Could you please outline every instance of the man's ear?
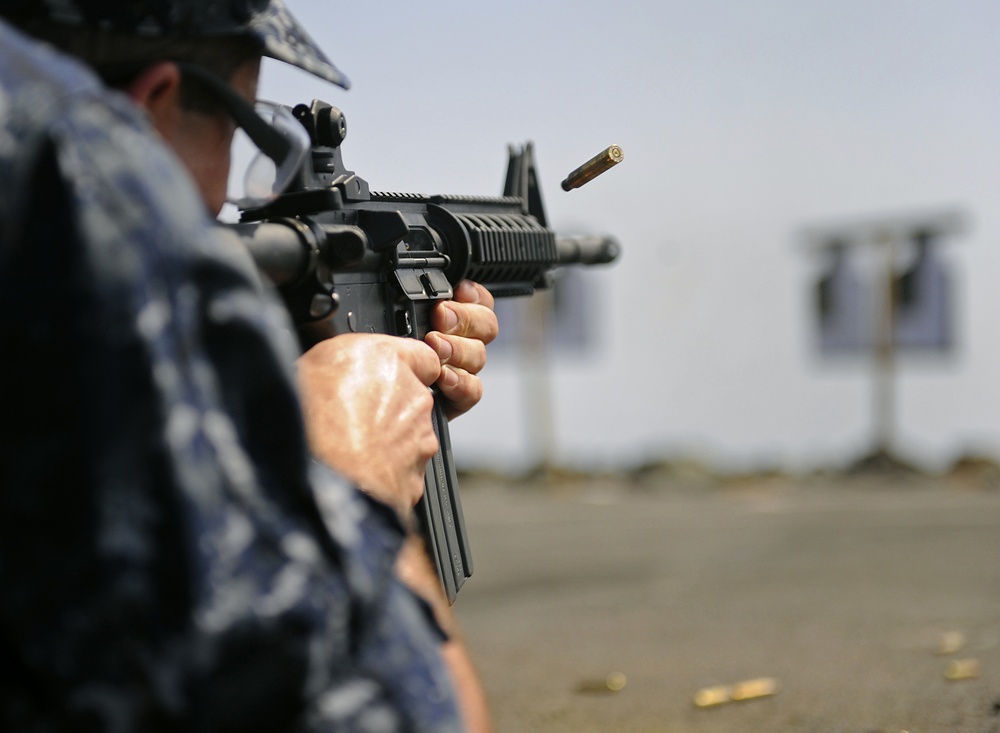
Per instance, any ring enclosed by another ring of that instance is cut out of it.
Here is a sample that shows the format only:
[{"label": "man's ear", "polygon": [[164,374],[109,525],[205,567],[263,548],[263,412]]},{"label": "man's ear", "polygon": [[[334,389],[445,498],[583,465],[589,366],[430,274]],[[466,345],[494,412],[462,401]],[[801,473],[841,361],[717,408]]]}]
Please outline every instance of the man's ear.
[{"label": "man's ear", "polygon": [[145,69],[126,87],[126,92],[136,104],[146,110],[154,127],[168,141],[173,138],[180,119],[181,105],[181,74],[177,65],[170,61],[161,61]]}]

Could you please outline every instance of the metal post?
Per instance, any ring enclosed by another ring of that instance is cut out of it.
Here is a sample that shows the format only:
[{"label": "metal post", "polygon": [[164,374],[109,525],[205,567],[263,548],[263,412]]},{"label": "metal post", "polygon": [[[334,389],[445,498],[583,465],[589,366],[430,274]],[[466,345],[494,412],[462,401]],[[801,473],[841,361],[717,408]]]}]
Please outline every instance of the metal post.
[{"label": "metal post", "polygon": [[547,333],[548,317],[551,306],[551,291],[540,291],[525,302],[525,321],[521,330],[521,352],[526,421],[525,432],[529,450],[535,460],[535,468],[545,473],[554,465],[555,451],[555,434]]},{"label": "metal post", "polygon": [[891,455],[895,434],[895,415],[896,387],[895,382],[894,301],[895,257],[898,237],[892,231],[883,231],[875,241],[881,245],[881,268],[877,275],[882,287],[878,287],[879,313],[874,350],[875,369],[873,391],[873,413],[874,447],[876,454]]}]

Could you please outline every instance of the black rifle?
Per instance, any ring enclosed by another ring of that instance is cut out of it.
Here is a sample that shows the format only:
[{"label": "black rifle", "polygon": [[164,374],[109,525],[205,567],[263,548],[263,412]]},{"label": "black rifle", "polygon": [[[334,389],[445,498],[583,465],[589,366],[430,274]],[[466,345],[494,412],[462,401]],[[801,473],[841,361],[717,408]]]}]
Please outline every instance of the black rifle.
[{"label": "black rifle", "polygon": [[[467,278],[483,284],[497,297],[529,294],[551,284],[551,270],[560,265],[610,263],[620,250],[615,239],[596,237],[561,237],[547,227],[530,144],[519,150],[511,148],[503,197],[401,194],[371,192],[367,182],[344,167],[340,146],[347,134],[343,113],[328,104],[317,101],[292,110],[312,138],[312,166],[306,165],[291,190],[263,207],[243,210],[238,230],[258,266],[279,289],[298,327],[303,349],[327,337],[350,332],[380,333],[423,339],[429,331],[430,312],[435,301],[452,298],[454,285]],[[432,421],[441,447],[426,469],[424,494],[416,511],[421,530],[450,602],[472,572],[472,559],[463,516],[443,399],[437,398]]]}]

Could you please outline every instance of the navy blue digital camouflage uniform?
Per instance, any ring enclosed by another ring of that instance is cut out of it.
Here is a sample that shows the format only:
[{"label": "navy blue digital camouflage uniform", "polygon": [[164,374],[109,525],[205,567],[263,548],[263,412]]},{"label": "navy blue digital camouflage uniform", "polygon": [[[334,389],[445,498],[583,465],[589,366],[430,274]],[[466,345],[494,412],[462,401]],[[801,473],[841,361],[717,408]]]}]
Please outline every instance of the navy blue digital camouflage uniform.
[{"label": "navy blue digital camouflage uniform", "polygon": [[0,555],[0,731],[190,731],[451,731],[460,729],[453,691],[439,656],[441,635],[423,606],[393,578],[392,568],[403,534],[394,514],[309,460],[291,372],[295,349],[282,307],[259,284],[245,254],[219,236],[184,170],[125,96],[105,90],[83,67],[29,41],[0,23]]}]

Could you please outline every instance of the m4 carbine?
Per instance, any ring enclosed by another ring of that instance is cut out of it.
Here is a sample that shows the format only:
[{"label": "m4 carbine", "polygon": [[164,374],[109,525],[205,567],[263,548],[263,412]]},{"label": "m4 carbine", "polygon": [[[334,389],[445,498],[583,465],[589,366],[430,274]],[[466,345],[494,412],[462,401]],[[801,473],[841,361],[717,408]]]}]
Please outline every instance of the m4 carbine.
[{"label": "m4 carbine", "polygon": [[[260,270],[279,288],[306,348],[324,338],[351,332],[371,332],[423,339],[430,329],[430,312],[435,301],[452,298],[454,285],[467,278],[483,284],[497,297],[531,294],[551,284],[551,271],[559,265],[609,263],[618,256],[619,244],[610,237],[561,237],[547,227],[530,144],[519,150],[511,148],[503,197],[382,193],[371,191],[366,181],[344,167],[340,146],[347,133],[343,113],[327,103],[316,101],[292,110],[312,138],[311,158],[290,191],[264,206],[243,210],[238,230]],[[425,492],[416,510],[419,525],[450,602],[473,570],[443,400],[436,398],[433,419],[440,449],[425,469]]]}]

